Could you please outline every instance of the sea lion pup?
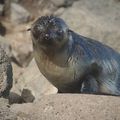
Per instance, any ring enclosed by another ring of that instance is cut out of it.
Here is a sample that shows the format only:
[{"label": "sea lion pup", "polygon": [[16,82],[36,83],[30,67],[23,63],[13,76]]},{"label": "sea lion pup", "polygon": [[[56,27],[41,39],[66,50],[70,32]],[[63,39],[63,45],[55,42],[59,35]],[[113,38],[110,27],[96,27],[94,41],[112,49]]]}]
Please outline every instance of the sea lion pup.
[{"label": "sea lion pup", "polygon": [[107,94],[116,95],[120,95],[120,54],[115,51],[111,48],[97,41],[81,36],[69,29],[69,28],[63,20],[59,18],[51,16],[43,16],[45,17],[41,17],[34,22],[31,28],[31,33],[34,51],[34,55],[38,66],[41,72],[53,85],[57,87],[59,91],[69,93],[80,93],[78,92],[86,93]]}]

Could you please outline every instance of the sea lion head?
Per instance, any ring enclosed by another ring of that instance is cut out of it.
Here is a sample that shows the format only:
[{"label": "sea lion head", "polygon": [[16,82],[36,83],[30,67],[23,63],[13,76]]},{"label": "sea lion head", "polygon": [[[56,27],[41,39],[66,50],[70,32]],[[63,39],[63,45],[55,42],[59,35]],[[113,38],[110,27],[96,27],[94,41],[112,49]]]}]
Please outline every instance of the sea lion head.
[{"label": "sea lion head", "polygon": [[33,23],[33,24],[31,28],[31,33],[32,37],[33,45],[35,48],[38,47],[44,50],[48,50],[48,51],[52,49],[56,50],[61,48],[68,42],[69,38],[69,31],[68,27],[64,21],[60,18],[59,18],[52,16],[44,16],[39,18]]}]

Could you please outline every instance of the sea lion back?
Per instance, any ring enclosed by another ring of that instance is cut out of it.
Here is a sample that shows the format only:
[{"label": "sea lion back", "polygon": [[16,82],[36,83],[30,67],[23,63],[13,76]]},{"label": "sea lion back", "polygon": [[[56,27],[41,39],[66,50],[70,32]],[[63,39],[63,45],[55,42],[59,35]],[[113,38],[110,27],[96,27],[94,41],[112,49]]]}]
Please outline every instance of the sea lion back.
[{"label": "sea lion back", "polygon": [[108,46],[101,43],[95,40],[84,37],[73,32],[72,32],[74,40],[76,54],[75,56],[79,54],[79,59],[83,59],[85,62],[90,68],[87,69],[87,74],[95,78],[98,84],[98,86],[99,90],[95,92],[101,93],[112,94],[120,95],[120,54],[118,53],[114,50]]}]

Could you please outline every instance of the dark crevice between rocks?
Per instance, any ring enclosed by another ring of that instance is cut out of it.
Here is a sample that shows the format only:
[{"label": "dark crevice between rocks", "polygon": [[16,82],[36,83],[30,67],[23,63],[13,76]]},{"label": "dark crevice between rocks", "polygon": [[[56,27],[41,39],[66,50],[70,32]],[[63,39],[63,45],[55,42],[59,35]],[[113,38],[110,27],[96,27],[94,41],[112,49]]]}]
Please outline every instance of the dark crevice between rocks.
[{"label": "dark crevice between rocks", "polygon": [[4,4],[5,2],[5,0],[0,0],[0,4]]},{"label": "dark crevice between rocks", "polygon": [[0,35],[3,36],[6,34],[6,29],[2,23],[0,23]]}]

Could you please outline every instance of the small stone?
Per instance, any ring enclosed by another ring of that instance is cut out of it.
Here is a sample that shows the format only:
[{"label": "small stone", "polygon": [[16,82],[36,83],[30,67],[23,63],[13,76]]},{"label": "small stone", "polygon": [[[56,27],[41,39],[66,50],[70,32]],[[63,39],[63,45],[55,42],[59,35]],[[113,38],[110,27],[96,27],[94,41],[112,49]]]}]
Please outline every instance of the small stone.
[{"label": "small stone", "polygon": [[36,99],[35,98],[32,94],[30,90],[26,89],[23,89],[21,96],[24,102],[27,103],[32,102]]},{"label": "small stone", "polygon": [[21,96],[13,92],[10,92],[9,97],[9,104],[14,104],[19,103],[17,104],[23,103],[23,100]]}]

